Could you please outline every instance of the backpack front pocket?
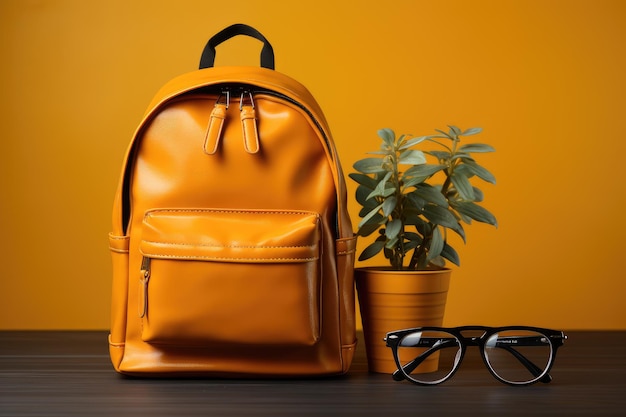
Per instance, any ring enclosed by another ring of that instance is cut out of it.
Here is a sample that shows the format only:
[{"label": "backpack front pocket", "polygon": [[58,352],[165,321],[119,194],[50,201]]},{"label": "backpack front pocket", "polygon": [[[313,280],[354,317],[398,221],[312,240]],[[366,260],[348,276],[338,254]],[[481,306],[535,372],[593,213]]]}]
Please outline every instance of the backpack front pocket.
[{"label": "backpack front pocket", "polygon": [[147,212],[143,221],[140,251],[143,257],[140,279],[139,315],[142,321],[142,339],[146,342],[156,344],[189,345],[224,343],[267,345],[292,345],[309,346],[315,344],[320,336],[320,219],[318,214],[304,211],[193,209],[155,209]]}]

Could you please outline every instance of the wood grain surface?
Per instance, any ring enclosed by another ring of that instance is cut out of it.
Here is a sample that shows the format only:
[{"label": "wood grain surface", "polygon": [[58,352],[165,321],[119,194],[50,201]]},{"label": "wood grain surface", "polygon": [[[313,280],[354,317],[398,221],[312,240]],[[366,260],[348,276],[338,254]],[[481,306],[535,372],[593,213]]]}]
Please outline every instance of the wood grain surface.
[{"label": "wood grain surface", "polygon": [[108,359],[107,336],[105,332],[70,332],[60,331],[40,332],[0,331],[0,416],[134,416],[325,416],[329,415],[370,416],[493,415],[504,416],[538,415],[587,416],[626,416],[626,332],[597,331],[593,332],[572,331],[567,333],[569,338],[561,349],[552,370],[553,382],[525,387],[512,387],[499,383],[485,370],[477,349],[469,350],[460,369],[452,380],[439,386],[423,387],[404,382],[394,382],[389,375],[371,374],[367,370],[364,348],[361,342],[350,373],[341,377],[318,379],[261,380],[177,379],[140,379],[124,377],[115,373]]}]

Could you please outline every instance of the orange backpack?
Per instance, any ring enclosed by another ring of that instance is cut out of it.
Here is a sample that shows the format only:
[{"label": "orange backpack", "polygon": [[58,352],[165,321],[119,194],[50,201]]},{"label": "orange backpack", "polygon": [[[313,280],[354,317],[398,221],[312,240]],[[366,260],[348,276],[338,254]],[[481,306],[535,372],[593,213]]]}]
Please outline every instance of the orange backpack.
[{"label": "orange backpack", "polygon": [[[109,341],[111,361],[118,372],[140,376],[202,375],[207,376],[309,376],[347,373],[356,344],[353,274],[355,240],[346,207],[346,188],[339,160],[325,117],[310,93],[298,82],[274,70],[273,48],[264,36],[249,26],[239,24],[228,27],[210,39],[202,55],[200,70],[181,75],[167,83],[154,97],[132,139],[126,155],[114,203],[112,232],[109,237],[113,266],[112,321]],[[263,42],[260,67],[214,67],[215,46],[237,35],[251,36]]]}]

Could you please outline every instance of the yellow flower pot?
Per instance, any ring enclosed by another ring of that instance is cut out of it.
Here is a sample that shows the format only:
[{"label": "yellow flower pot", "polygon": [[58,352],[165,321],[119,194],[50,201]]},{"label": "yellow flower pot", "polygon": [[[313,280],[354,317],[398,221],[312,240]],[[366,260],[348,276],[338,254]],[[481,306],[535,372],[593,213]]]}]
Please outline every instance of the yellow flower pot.
[{"label": "yellow flower pot", "polygon": [[[397,369],[392,353],[383,340],[387,332],[400,329],[424,326],[442,326],[451,273],[450,269],[422,271],[399,271],[382,268],[355,268],[355,278],[362,320],[366,351],[369,371],[379,373],[392,373]],[[426,361],[418,371],[427,372],[437,370],[437,356],[430,361]]]}]

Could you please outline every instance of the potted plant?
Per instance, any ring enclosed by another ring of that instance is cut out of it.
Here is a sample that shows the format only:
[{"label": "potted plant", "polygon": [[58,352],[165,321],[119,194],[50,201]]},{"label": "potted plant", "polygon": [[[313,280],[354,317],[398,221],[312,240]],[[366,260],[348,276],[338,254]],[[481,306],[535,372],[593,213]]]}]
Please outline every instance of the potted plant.
[{"label": "potted plant", "polygon": [[[382,129],[377,133],[382,142],[379,150],[352,165],[357,172],[348,175],[357,182],[356,199],[362,207],[357,235],[365,237],[378,233],[373,241],[363,249],[358,261],[366,260],[382,253],[389,263],[387,267],[356,268],[355,274],[369,367],[372,372],[392,373],[396,368],[391,354],[385,346],[383,339],[387,331],[411,327],[442,324],[451,270],[445,267],[446,260],[460,266],[459,256],[449,240],[450,235],[457,235],[464,243],[466,237],[463,225],[476,221],[497,226],[496,217],[479,204],[483,201],[483,192],[472,183],[476,179],[495,184],[495,177],[475,160],[475,154],[494,152],[494,147],[480,143],[464,143],[462,139],[480,133],[482,129],[473,127],[464,131],[455,126],[449,126],[448,131],[436,130],[437,134],[417,137],[406,135],[396,136],[392,129]],[[436,362],[422,365],[422,372],[436,366]]]}]

